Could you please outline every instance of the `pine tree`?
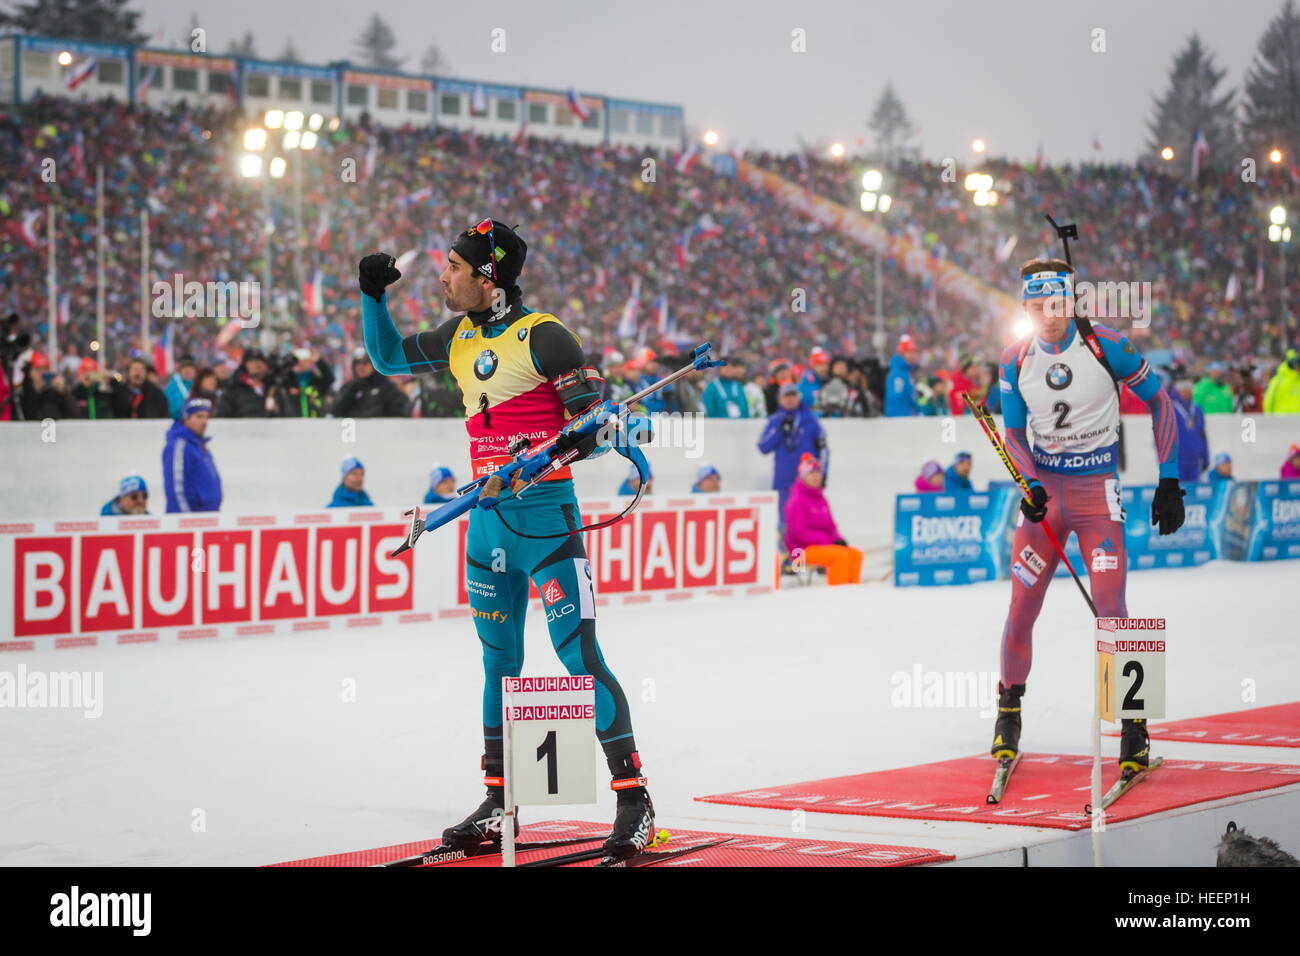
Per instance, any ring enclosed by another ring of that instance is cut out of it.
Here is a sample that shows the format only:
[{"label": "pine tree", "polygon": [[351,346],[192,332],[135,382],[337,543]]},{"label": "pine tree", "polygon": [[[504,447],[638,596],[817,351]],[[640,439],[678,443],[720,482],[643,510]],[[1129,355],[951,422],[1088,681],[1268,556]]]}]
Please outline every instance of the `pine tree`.
[{"label": "pine tree", "polygon": [[908,116],[905,108],[890,82],[881,94],[867,122],[867,127],[875,136],[875,155],[886,165],[890,165],[913,150],[907,145],[916,131]]},{"label": "pine tree", "polygon": [[434,44],[430,43],[423,54],[420,63],[421,71],[427,74],[432,74],[449,70],[449,64],[438,47]]},{"label": "pine tree", "polygon": [[0,12],[0,26],[35,34],[72,39],[79,39],[121,44],[141,44],[147,37],[137,29],[140,12],[126,9],[130,0],[31,0],[31,2],[16,3],[10,12]]},{"label": "pine tree", "polygon": [[253,59],[259,58],[256,48],[256,42],[253,33],[250,31],[245,33],[242,39],[238,41],[231,41],[227,47],[226,53],[230,55]]},{"label": "pine tree", "polygon": [[1281,149],[1288,165],[1300,161],[1300,16],[1291,0],[1286,0],[1280,12],[1269,24],[1259,43],[1253,64],[1244,81],[1243,137],[1250,154],[1262,165],[1261,158],[1274,148]]},{"label": "pine tree", "polygon": [[1151,137],[1143,159],[1157,161],[1160,151],[1167,145],[1175,151],[1174,165],[1182,173],[1190,172],[1193,156],[1193,145],[1198,131],[1203,135],[1209,148],[1209,157],[1201,160],[1201,167],[1226,164],[1235,158],[1239,150],[1235,119],[1235,90],[1219,95],[1217,89],[1227,70],[1216,67],[1212,55],[1194,33],[1181,51],[1176,54],[1169,75],[1169,88],[1163,97],[1153,98],[1154,114],[1148,125]]},{"label": "pine tree", "polygon": [[393,56],[392,52],[397,43],[395,36],[391,28],[378,14],[374,13],[356,44],[356,52],[361,65],[377,69],[392,70],[399,70],[404,59]]},{"label": "pine tree", "polygon": [[282,51],[278,56],[277,60],[283,62],[297,63],[300,62],[300,56],[293,42],[292,38],[288,38]]}]

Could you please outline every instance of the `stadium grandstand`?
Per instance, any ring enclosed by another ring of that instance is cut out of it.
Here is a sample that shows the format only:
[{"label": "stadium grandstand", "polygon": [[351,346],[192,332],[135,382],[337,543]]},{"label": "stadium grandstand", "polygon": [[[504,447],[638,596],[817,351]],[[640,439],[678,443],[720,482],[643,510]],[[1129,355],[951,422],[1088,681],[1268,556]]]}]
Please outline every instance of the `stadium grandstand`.
[{"label": "stadium grandstand", "polygon": [[[916,380],[923,400],[939,379],[986,393],[1000,346],[1017,337],[1015,301],[1007,296],[1019,261],[1055,248],[1043,215],[1052,209],[1079,218],[1089,253],[1081,278],[1115,282],[1148,277],[1155,323],[1133,333],[1171,378],[1197,374],[1208,361],[1232,358],[1231,378],[1245,408],[1256,404],[1290,342],[1286,325],[1295,279],[1272,275],[1260,203],[1295,196],[1296,169],[1267,169],[1268,190],[1241,183],[1228,171],[1205,169],[1196,183],[1141,165],[1046,166],[990,161],[980,167],[1000,201],[978,205],[948,185],[943,164],[901,160],[879,177],[893,202],[867,212],[860,202],[866,158],[724,152],[688,137],[682,107],[591,94],[366,70],[12,35],[0,38],[1,145],[12,168],[36,169],[52,158],[58,176],[11,178],[0,193],[0,296],[49,355],[52,391],[68,390],[87,362],[117,375],[131,357],[144,357],[161,384],[185,354],[226,380],[247,347],[260,348],[288,368],[292,349],[318,353],[342,387],[361,341],[354,273],[360,249],[392,248],[407,278],[392,308],[399,323],[429,328],[449,316],[436,295],[448,237],[461,227],[452,210],[510,209],[530,243],[525,295],[566,316],[604,370],[638,379],[650,355],[673,357],[686,343],[708,338],[746,366],[748,382],[772,396],[780,380],[802,376],[814,348],[840,358],[854,399],[841,414],[880,413],[886,366],[904,334],[919,348]],[[257,322],[180,306],[170,292],[175,279],[257,289]],[[402,383],[419,414],[459,414],[441,391]],[[98,195],[102,195],[104,263],[97,269]],[[53,395],[39,409],[57,418],[65,406]]]}]

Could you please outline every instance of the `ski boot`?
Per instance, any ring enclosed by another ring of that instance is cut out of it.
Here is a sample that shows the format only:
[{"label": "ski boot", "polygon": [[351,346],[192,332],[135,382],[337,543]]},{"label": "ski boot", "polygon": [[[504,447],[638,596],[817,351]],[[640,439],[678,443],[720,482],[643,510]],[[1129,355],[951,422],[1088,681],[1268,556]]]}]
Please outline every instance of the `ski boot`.
[{"label": "ski boot", "polygon": [[1140,773],[1148,769],[1150,761],[1149,739],[1145,719],[1122,719],[1119,764],[1121,772],[1129,771]]},{"label": "ski boot", "polygon": [[[489,757],[485,755],[481,765],[485,773],[484,781],[487,786],[487,795],[482,804],[460,823],[444,830],[442,834],[442,843],[444,848],[455,850],[477,849],[484,842],[500,843],[502,839],[502,821],[504,817],[503,756]],[[514,821],[515,836],[518,836],[519,826],[517,816]]]},{"label": "ski boot", "polygon": [[1013,684],[1008,688],[999,683],[998,715],[995,725],[995,736],[990,751],[993,757],[1013,759],[1018,755],[1021,730],[1021,698],[1025,691],[1025,684]]},{"label": "ski boot", "polygon": [[634,753],[607,759],[612,776],[611,787],[617,794],[616,814],[612,830],[603,847],[607,859],[622,860],[645,850],[655,838],[655,821],[653,804],[646,788],[647,780],[640,773],[641,764],[639,754]]}]

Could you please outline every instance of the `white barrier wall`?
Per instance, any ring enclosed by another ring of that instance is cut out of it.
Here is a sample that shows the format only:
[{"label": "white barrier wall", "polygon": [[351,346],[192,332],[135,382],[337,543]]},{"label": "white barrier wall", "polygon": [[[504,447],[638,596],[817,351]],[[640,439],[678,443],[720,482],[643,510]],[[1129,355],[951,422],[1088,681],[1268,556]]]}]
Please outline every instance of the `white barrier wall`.
[{"label": "white barrier wall", "polygon": [[[280,512],[322,507],[331,497],[343,457],[356,454],[367,467],[367,489],[378,506],[407,506],[423,499],[431,463],[448,464],[462,483],[469,477],[464,424],[454,419],[257,420],[213,419],[208,434],[223,483],[225,512]],[[152,513],[165,511],[160,457],[168,421],[0,423],[0,520],[93,517],[115,493],[119,477],[140,473],[150,485]],[[831,452],[828,492],[839,528],[850,542],[887,550],[891,543],[894,494],[911,491],[922,462],[933,457],[947,466],[958,449],[973,452],[976,488],[1007,476],[976,422],[966,415],[958,419],[837,419],[825,421]],[[646,450],[655,474],[654,494],[679,495],[688,491],[700,463],[712,463],[722,472],[724,493],[769,489],[773,458],[759,454],[755,446],[764,421],[693,418],[660,423],[658,444]],[[1289,444],[1300,441],[1300,416],[1254,416],[1210,415],[1208,429],[1212,451],[1229,451],[1240,479],[1276,478]],[[611,498],[627,471],[627,460],[612,454],[573,467],[579,499]],[[1128,484],[1154,483],[1156,469],[1149,417],[1127,416],[1128,466],[1121,478]]]}]

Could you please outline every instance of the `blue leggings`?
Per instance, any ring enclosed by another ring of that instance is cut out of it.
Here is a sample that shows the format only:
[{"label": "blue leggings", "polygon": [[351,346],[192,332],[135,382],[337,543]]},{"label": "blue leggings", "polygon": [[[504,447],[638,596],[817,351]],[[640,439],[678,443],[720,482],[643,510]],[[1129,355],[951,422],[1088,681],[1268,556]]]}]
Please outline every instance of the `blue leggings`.
[{"label": "blue leggings", "polygon": [[[467,540],[466,584],[472,617],[483,649],[484,672],[483,717],[486,751],[500,753],[502,709],[501,678],[520,675],[524,659],[524,626],[531,578],[541,595],[552,645],[569,674],[594,676],[597,737],[608,758],[634,752],[635,748],[627,699],[619,683],[607,667],[596,640],[594,590],[581,534],[563,534],[582,524],[571,480],[542,482],[517,499],[508,494],[497,508],[502,514],[476,509],[470,512]],[[514,532],[556,537],[528,538]]]}]

